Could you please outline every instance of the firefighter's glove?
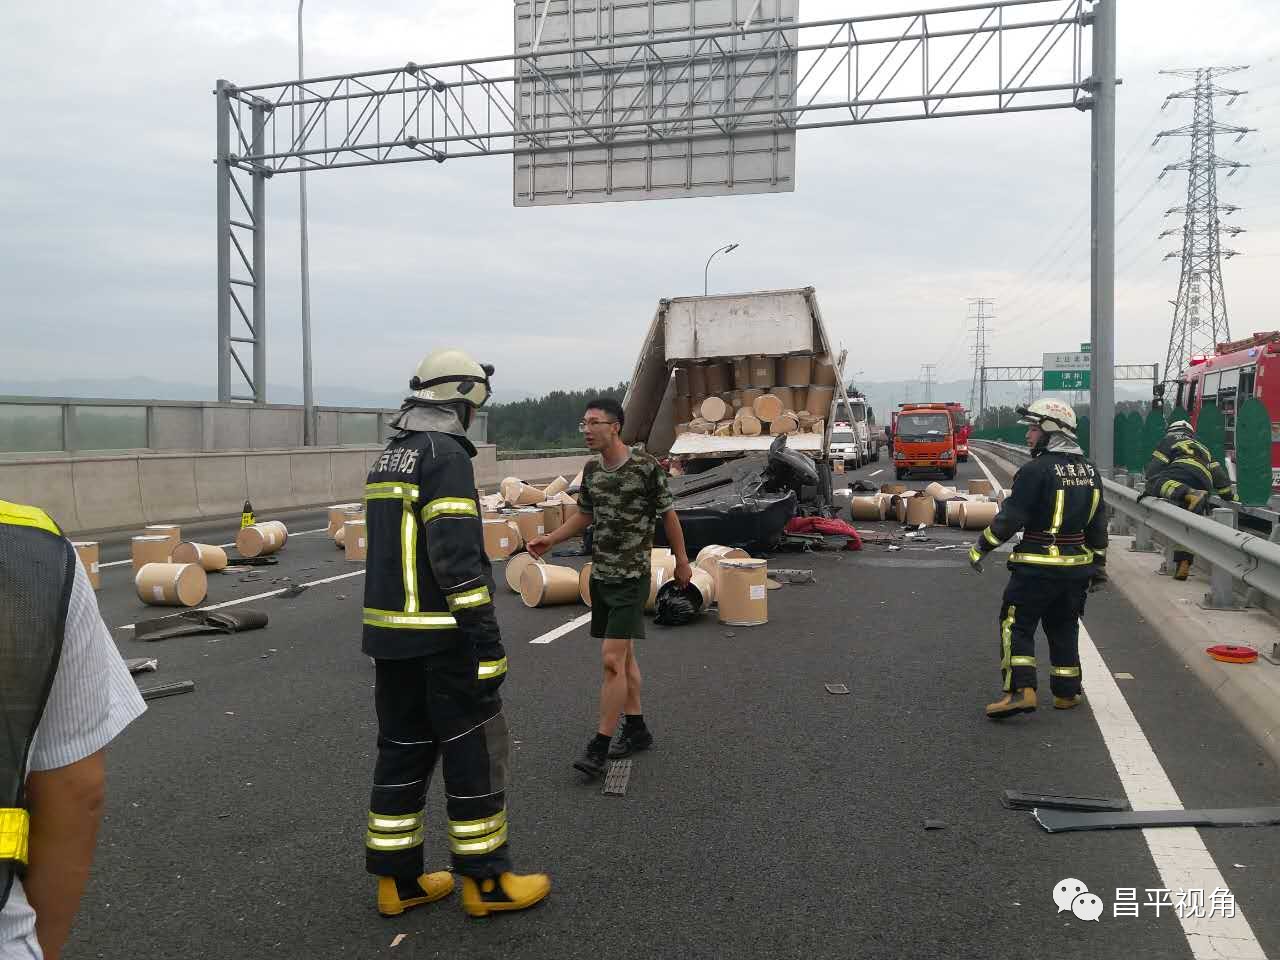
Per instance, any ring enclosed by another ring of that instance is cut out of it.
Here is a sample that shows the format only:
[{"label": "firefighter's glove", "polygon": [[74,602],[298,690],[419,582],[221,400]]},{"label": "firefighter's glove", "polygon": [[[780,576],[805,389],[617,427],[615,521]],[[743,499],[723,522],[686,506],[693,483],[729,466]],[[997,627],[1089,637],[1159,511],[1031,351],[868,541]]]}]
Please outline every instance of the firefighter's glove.
[{"label": "firefighter's glove", "polygon": [[984,562],[985,556],[976,545],[971,547],[968,556],[968,560],[970,565],[977,573],[982,574],[984,571]]},{"label": "firefighter's glove", "polygon": [[1097,570],[1091,575],[1088,590],[1089,593],[1096,593],[1105,587],[1109,582],[1109,578],[1104,570]]}]

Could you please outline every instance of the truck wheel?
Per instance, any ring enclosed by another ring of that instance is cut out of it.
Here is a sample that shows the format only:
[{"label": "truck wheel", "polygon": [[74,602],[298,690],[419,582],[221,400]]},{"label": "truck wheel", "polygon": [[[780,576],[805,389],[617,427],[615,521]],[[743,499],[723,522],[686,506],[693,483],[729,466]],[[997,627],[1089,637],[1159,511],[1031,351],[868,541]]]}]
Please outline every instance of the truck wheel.
[{"label": "truck wheel", "polygon": [[958,462],[963,463],[968,462],[969,457],[966,453],[965,455],[959,455],[957,458]]},{"label": "truck wheel", "polygon": [[954,480],[957,472],[954,467],[943,471],[944,478],[948,480]]},{"label": "truck wheel", "polygon": [[900,481],[906,478],[907,471],[901,468],[895,468],[895,475],[896,479]]}]

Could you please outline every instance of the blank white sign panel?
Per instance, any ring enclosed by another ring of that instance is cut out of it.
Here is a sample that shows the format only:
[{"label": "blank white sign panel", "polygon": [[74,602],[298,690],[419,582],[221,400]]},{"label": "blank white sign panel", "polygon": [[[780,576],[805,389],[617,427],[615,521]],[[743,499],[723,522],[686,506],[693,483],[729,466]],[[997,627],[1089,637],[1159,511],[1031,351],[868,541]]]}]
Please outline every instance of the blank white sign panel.
[{"label": "blank white sign panel", "polygon": [[526,206],[794,191],[795,135],[786,129],[787,111],[796,101],[796,32],[785,27],[797,21],[798,0],[514,0],[516,75],[513,91],[518,136],[513,164],[514,205]]}]

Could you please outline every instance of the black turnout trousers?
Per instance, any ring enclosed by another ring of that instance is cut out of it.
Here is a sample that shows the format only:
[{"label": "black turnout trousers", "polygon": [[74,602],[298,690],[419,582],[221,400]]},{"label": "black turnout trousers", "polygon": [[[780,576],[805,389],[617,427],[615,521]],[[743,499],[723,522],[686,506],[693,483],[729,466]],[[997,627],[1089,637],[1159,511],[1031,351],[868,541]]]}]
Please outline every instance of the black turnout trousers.
[{"label": "black turnout trousers", "polygon": [[1087,576],[1065,576],[1023,570],[1011,565],[1011,575],[1002,600],[1000,623],[1002,681],[1004,691],[1037,687],[1035,636],[1037,625],[1042,625],[1049,643],[1051,664],[1050,685],[1054,696],[1070,697],[1081,692],[1081,673],[1078,648],[1079,620],[1084,611],[1089,581]]},{"label": "black turnout trousers", "polygon": [[366,847],[367,871],[380,876],[415,877],[424,872],[425,796],[438,758],[442,757],[452,866],[457,874],[482,879],[510,870],[505,795],[509,764],[509,736],[498,691],[505,674],[487,677],[483,669],[478,677],[476,657],[453,651],[424,657],[376,660],[375,700],[379,729]]}]

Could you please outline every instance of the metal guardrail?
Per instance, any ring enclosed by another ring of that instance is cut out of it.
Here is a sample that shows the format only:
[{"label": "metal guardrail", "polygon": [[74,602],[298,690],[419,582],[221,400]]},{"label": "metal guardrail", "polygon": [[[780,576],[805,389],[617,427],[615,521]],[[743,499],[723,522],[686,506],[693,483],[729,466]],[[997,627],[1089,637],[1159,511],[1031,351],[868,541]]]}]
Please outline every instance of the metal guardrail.
[{"label": "metal guardrail", "polygon": [[[1280,602],[1280,545],[1262,537],[1237,529],[1237,512],[1224,507],[1214,509],[1212,519],[1196,515],[1154,498],[1138,501],[1138,491],[1106,477],[1103,481],[1107,506],[1123,517],[1133,531],[1135,550],[1152,550],[1153,534],[1163,538],[1171,547],[1177,546],[1193,553],[1211,568],[1211,592],[1205,597],[1205,606],[1215,609],[1239,609],[1234,587],[1236,582]],[[996,441],[970,441],[992,447],[1022,462],[1029,458],[1027,448]]]},{"label": "metal guardrail", "polygon": [[[139,400],[0,396],[0,458],[9,459],[51,455],[117,452],[214,452],[245,449],[257,450],[302,448],[304,408],[292,404],[222,404],[206,401]],[[318,446],[361,446],[386,442],[397,409],[317,406]],[[469,434],[474,442],[487,442],[487,411],[478,412]]]}]

